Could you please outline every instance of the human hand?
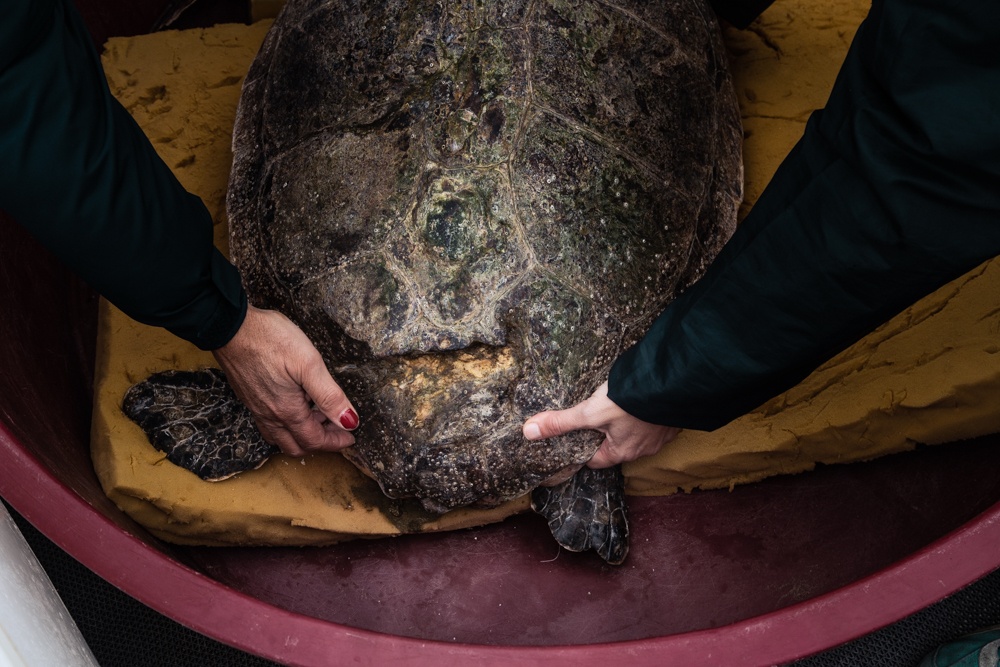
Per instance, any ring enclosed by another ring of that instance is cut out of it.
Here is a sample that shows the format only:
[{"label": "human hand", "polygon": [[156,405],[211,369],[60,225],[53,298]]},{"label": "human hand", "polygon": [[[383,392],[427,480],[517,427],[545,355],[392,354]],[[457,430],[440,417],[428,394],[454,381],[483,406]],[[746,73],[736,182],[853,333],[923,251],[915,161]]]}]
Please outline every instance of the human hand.
[{"label": "human hand", "polygon": [[312,451],[339,450],[354,444],[354,437],[349,431],[358,425],[359,419],[349,400],[328,371],[320,354],[302,331],[289,319],[277,311],[258,309],[250,306],[243,324],[230,342],[213,352],[238,397],[253,413],[255,421],[265,440],[278,446],[286,455],[301,456]]},{"label": "human hand", "polygon": [[606,437],[598,450],[587,464],[590,468],[604,468],[658,452],[663,445],[674,439],[681,429],[653,424],[637,419],[623,410],[608,397],[608,383],[604,382],[591,396],[575,406],[564,410],[543,412],[530,417],[523,426],[523,435],[529,440],[549,438],[575,430],[588,429],[601,431]]}]

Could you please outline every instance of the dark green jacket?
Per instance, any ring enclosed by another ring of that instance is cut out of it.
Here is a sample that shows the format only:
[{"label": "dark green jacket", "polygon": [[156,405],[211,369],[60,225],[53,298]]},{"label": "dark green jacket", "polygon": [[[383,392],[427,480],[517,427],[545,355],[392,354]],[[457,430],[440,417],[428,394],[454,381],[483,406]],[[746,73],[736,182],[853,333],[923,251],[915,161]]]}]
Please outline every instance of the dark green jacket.
[{"label": "dark green jacket", "polygon": [[704,278],[666,309],[643,340],[616,361],[609,378],[609,397],[628,412],[649,422],[699,429],[715,429],[792,386],[820,364],[921,297],[1000,252],[1000,3],[990,0],[876,1],[858,32],[825,109],[812,115],[802,138]]},{"label": "dark green jacket", "polygon": [[163,327],[207,350],[226,344],[241,324],[247,304],[237,271],[214,247],[211,216],[199,198],[187,193],[157,155],[139,127],[110,94],[100,63],[83,22],[67,0],[3,0],[0,4],[0,205],[103,295],[136,320]]}]

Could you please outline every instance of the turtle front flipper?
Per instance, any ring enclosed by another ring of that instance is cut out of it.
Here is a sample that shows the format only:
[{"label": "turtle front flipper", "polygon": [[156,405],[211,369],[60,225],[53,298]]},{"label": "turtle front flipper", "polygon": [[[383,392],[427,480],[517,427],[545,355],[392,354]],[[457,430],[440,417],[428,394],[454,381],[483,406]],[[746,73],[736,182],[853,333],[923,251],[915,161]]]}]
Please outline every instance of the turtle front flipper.
[{"label": "turtle front flipper", "polygon": [[561,546],[571,551],[578,552],[594,549],[609,564],[617,565],[623,563],[628,551],[628,533],[627,510],[624,495],[624,478],[620,466],[597,470],[584,467],[568,480],[558,485],[549,487],[538,487],[532,491],[531,501],[532,509],[546,518],[552,535]]},{"label": "turtle front flipper", "polygon": [[198,371],[167,371],[155,374],[130,388],[123,399],[122,411],[141,427],[154,447],[165,454],[171,462],[194,473],[205,481],[219,481],[241,472],[259,467],[273,454],[278,452],[278,448],[266,442],[256,427],[250,412],[237,398],[221,370],[210,368]]}]

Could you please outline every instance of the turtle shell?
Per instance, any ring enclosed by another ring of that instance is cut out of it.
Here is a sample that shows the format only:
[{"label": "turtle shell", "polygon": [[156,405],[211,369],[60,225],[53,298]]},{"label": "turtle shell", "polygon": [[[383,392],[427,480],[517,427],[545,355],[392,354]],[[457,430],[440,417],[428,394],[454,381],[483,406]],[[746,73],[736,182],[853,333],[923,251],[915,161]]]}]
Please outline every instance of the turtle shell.
[{"label": "turtle shell", "polygon": [[519,495],[589,459],[602,436],[586,431],[535,443],[522,439],[521,424],[537,411],[568,407],[589,395],[605,378],[617,355],[640,337],[671,298],[697,278],[734,229],[742,188],[740,119],[716,17],[701,0],[646,1],[349,1],[290,0],[272,26],[245,81],[234,133],[234,165],[228,198],[232,256],[242,273],[252,304],[283,311],[311,337],[363,418],[349,456],[393,497],[418,497],[435,512],[469,504],[492,505]]}]

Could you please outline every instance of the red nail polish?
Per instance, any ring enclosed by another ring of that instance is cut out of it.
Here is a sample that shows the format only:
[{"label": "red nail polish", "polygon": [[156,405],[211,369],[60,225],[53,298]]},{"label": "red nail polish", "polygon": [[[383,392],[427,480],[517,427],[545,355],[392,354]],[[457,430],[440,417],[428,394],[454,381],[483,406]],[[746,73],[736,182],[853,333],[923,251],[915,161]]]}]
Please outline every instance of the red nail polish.
[{"label": "red nail polish", "polygon": [[342,427],[349,430],[353,429],[359,425],[359,417],[353,409],[349,408],[342,413],[339,419],[339,421]]}]

